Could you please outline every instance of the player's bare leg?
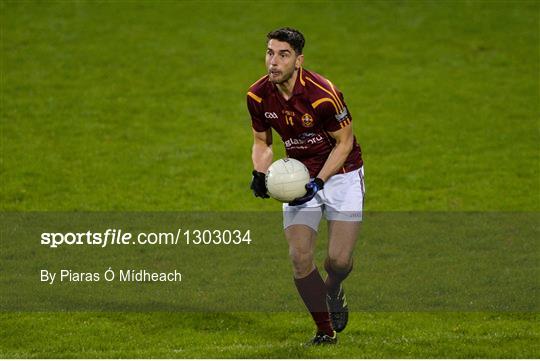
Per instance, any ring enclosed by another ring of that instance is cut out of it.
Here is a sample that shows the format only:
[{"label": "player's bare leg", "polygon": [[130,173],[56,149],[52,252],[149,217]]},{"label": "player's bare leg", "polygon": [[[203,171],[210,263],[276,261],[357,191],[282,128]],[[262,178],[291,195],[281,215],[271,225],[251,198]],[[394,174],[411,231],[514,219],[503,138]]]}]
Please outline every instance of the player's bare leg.
[{"label": "player's bare leg", "polygon": [[359,232],[360,228],[360,222],[342,221],[328,221],[329,240],[328,247],[328,255],[325,261],[325,269],[328,275],[325,281],[328,295],[328,304],[334,329],[339,333],[346,327],[348,320],[348,308],[343,289],[341,284],[351,271],[353,264],[353,253]]},{"label": "player's bare leg", "polygon": [[289,245],[289,255],[292,261],[294,278],[297,279],[303,278],[307,276],[315,269],[314,258],[314,254],[316,239],[316,232],[309,226],[297,224],[299,225],[291,225],[285,229],[285,235]]},{"label": "player's bare leg", "polygon": [[316,232],[311,228],[305,225],[291,225],[285,229],[285,233],[289,246],[289,252],[293,266],[294,281],[300,295],[304,303],[311,314],[317,326],[317,334],[312,343],[317,344],[317,341],[326,337],[334,342],[323,342],[325,343],[335,343],[335,333],[332,327],[326,301],[326,286],[319,272],[314,263],[314,254],[316,239]]},{"label": "player's bare leg", "polygon": [[[353,252],[356,244],[360,229],[361,222],[351,221],[328,221],[328,256],[326,261],[334,271],[343,273],[349,271],[352,266],[353,258]],[[330,289],[337,287],[340,285],[331,284]]]}]

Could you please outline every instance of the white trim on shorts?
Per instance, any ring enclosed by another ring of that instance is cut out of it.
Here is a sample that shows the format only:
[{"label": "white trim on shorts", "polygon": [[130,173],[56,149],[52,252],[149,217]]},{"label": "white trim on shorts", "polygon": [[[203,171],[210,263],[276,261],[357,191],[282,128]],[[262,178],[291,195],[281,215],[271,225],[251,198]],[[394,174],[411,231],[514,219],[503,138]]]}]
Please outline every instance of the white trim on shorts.
[{"label": "white trim on shorts", "polygon": [[308,226],[316,231],[324,213],[326,220],[351,221],[361,222],[362,218],[365,190],[363,166],[356,170],[342,174],[336,174],[331,177],[325,182],[324,189],[318,192],[312,200],[300,206],[291,206],[287,203],[283,203],[283,221],[284,229],[292,225],[300,224]]}]

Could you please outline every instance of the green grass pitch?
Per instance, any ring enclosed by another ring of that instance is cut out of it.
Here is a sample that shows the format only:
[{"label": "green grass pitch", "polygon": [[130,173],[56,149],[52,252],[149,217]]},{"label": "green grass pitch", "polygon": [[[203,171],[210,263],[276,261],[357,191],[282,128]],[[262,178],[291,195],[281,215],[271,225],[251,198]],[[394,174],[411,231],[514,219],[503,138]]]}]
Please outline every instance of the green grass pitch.
[{"label": "green grass pitch", "polygon": [[[537,213],[540,209],[539,36],[540,7],[538,1],[292,2],[164,2],[0,1],[1,46],[1,119],[0,206],[2,211],[278,211],[279,203],[255,199],[249,192],[251,133],[245,102],[246,88],[264,73],[265,33],[280,26],[298,27],[306,34],[305,66],[331,79],[343,92],[354,119],[354,130],[364,152],[368,211],[509,212]],[[0,357],[5,358],[140,358],[367,358],[518,358],[540,357],[540,333],[538,312],[485,312],[355,312],[337,347],[308,349],[299,346],[313,334],[313,324],[306,313],[263,312],[195,313],[0,312]],[[279,140],[274,148],[276,158],[284,154]],[[276,229],[276,241],[284,241],[280,229]],[[362,272],[361,262],[354,272]]]}]

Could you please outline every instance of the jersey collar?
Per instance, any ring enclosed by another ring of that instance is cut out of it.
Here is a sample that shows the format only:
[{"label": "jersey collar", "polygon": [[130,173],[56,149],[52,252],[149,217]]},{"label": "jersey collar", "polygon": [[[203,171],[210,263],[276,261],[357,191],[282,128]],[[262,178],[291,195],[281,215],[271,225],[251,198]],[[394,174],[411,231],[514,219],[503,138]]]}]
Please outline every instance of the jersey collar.
[{"label": "jersey collar", "polygon": [[304,71],[302,67],[300,67],[293,91],[293,96],[298,94],[302,94],[304,91],[305,86]]}]

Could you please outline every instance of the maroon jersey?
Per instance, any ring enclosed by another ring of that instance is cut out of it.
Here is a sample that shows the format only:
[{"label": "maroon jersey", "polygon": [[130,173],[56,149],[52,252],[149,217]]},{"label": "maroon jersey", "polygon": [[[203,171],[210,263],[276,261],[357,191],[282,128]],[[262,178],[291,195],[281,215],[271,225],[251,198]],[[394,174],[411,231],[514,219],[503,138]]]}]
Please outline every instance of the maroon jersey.
[{"label": "maroon jersey", "polygon": [[[328,133],[336,131],[347,126],[352,122],[352,118],[346,106],[342,93],[328,80],[318,74],[300,68],[290,100],[285,100],[276,87],[266,76],[260,79],[250,87],[247,96],[247,104],[252,120],[252,127],[259,132],[265,131],[271,127],[275,129],[282,139],[284,143],[288,157],[296,159],[305,164],[309,171],[311,177],[315,177],[321,170],[336,142]],[[354,137],[352,149],[339,173],[344,173],[360,168],[363,164],[360,147]]]}]

